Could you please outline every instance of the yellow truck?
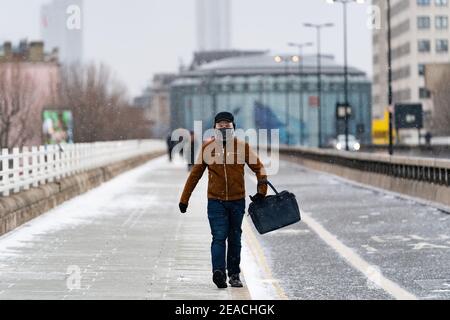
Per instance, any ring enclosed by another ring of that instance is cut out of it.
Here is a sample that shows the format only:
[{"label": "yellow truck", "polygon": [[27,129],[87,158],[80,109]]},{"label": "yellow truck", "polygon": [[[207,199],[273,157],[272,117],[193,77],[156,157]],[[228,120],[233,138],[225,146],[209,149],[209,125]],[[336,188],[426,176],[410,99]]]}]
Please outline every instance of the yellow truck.
[{"label": "yellow truck", "polygon": [[[372,123],[372,143],[375,145],[388,145],[389,143],[389,114],[388,110],[385,110],[384,115],[384,117],[380,119],[374,119]],[[393,130],[393,139],[395,142],[395,130]]]}]

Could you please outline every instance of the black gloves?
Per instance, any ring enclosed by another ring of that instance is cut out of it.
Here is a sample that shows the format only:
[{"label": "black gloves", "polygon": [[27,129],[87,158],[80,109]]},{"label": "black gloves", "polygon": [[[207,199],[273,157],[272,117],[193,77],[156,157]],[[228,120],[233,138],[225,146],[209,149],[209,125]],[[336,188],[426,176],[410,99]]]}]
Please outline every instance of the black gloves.
[{"label": "black gloves", "polygon": [[258,202],[264,199],[265,197],[266,196],[260,193],[256,193],[254,196],[250,196],[251,201],[254,202]]},{"label": "black gloves", "polygon": [[188,205],[180,202],[179,204],[179,208],[181,213],[186,213]]}]

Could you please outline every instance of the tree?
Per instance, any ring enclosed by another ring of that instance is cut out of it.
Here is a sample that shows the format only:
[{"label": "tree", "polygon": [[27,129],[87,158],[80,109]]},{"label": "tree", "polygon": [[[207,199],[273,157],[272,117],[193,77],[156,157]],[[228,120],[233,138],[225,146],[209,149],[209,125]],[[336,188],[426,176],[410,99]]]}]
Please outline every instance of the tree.
[{"label": "tree", "polygon": [[35,127],[29,124],[39,116],[33,106],[36,99],[36,92],[33,78],[22,64],[18,63],[5,63],[0,65],[0,146],[8,148],[17,146],[21,146],[35,134]]},{"label": "tree", "polygon": [[143,115],[138,113],[140,111],[130,107],[127,96],[127,91],[123,84],[116,80],[108,67],[102,64],[98,65],[94,64],[85,65],[73,64],[63,69],[61,79],[60,91],[61,105],[72,110],[74,119],[74,138],[75,142],[86,142],[144,138],[149,138],[150,129],[147,124]]}]

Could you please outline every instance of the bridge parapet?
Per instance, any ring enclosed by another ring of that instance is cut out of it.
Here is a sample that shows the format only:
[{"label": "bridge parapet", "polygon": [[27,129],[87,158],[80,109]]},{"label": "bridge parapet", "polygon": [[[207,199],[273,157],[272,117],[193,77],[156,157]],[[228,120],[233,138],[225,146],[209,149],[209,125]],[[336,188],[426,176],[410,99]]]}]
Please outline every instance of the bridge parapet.
[{"label": "bridge parapet", "polygon": [[429,200],[450,206],[450,160],[444,159],[396,156],[358,152],[351,152],[301,147],[288,147],[284,146],[280,148],[280,153],[284,159],[299,162],[309,167],[339,175],[359,182]]},{"label": "bridge parapet", "polygon": [[427,182],[450,186],[450,160],[442,159],[385,155],[357,152],[359,153],[333,150],[298,147],[281,147],[279,152],[286,155],[297,156],[309,159],[343,166],[358,170],[388,175],[394,176],[400,178]]}]

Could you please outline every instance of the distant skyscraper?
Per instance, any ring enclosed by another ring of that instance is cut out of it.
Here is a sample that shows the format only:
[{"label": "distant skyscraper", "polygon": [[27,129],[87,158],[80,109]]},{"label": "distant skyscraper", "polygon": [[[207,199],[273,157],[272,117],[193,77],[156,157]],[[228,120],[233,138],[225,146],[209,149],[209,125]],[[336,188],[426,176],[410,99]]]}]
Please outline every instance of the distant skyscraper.
[{"label": "distant skyscraper", "polygon": [[222,50],[230,49],[231,45],[231,36],[230,27],[231,29],[230,17],[231,5],[230,0],[197,0],[196,4],[197,16],[197,48],[199,51]]},{"label": "distant skyscraper", "polygon": [[83,31],[82,24],[83,20],[82,11],[82,0],[53,0],[49,4],[43,5],[41,9],[41,35],[47,49],[59,48],[59,60],[63,63],[70,63],[82,61],[83,49]]}]

